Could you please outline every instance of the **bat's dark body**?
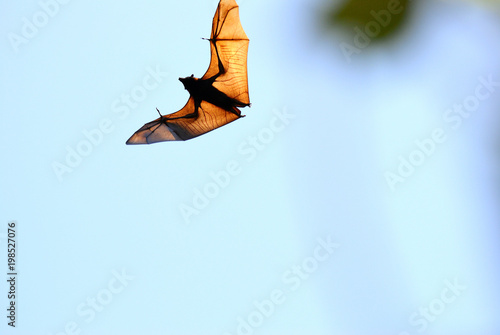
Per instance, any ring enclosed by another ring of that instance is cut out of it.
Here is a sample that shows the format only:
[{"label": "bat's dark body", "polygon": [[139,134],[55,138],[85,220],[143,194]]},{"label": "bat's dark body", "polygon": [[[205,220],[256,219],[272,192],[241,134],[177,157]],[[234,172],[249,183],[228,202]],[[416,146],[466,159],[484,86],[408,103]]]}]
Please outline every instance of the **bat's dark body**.
[{"label": "bat's dark body", "polygon": [[187,140],[201,135],[242,117],[238,107],[245,107],[250,105],[248,90],[246,60],[249,40],[244,32],[239,19],[238,6],[234,0],[220,0],[217,10],[214,16],[210,41],[211,51],[211,59],[209,67],[204,76],[199,79],[192,76],[179,79],[190,94],[190,98],[184,107],[178,112],[163,116],[146,124],[130,137],[126,144],[149,144],[162,141]]},{"label": "bat's dark body", "polygon": [[228,97],[227,95],[213,86],[214,81],[220,74],[224,73],[223,67],[218,74],[211,78],[207,79],[198,79],[193,77],[179,78],[179,80],[183,83],[185,88],[190,94],[193,97],[195,105],[195,112],[188,117],[198,117],[198,109],[202,101],[205,101],[217,107],[219,107],[240,117],[240,111],[236,107],[244,107],[249,106],[249,103],[244,103],[236,99]]}]

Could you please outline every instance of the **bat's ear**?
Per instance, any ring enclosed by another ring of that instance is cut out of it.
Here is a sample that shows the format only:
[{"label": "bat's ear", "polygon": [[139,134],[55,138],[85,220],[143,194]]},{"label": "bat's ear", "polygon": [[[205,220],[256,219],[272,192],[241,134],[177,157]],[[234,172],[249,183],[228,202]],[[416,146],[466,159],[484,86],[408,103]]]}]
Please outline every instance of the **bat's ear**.
[{"label": "bat's ear", "polygon": [[189,77],[187,77],[183,78],[179,77],[179,80],[184,83],[185,83],[188,78],[194,78],[194,74],[193,74]]},{"label": "bat's ear", "polygon": [[191,90],[195,84],[196,78],[194,78],[194,75],[189,76],[191,77],[179,78],[179,79],[183,84],[186,90],[188,90],[190,93],[191,91]]}]

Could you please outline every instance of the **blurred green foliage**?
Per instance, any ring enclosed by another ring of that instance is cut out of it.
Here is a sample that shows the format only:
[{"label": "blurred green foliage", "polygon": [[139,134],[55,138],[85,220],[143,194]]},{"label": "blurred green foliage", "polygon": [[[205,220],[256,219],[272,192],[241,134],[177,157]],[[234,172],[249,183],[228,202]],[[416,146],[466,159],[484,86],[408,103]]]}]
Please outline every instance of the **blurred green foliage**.
[{"label": "blurred green foliage", "polygon": [[344,4],[339,7],[337,1],[334,1],[334,7],[327,12],[326,19],[328,26],[338,29],[344,29],[352,33],[356,27],[363,31],[370,30],[374,32],[371,40],[376,41],[381,40],[391,36],[401,28],[402,24],[407,18],[411,5],[411,0],[347,0]]}]

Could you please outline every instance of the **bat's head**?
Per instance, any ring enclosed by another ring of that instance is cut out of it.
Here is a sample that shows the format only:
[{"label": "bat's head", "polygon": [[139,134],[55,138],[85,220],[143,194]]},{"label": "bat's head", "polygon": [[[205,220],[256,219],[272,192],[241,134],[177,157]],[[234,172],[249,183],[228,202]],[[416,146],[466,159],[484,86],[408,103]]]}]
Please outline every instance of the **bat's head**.
[{"label": "bat's head", "polygon": [[186,90],[187,90],[190,92],[191,92],[197,80],[198,79],[194,77],[194,75],[189,76],[191,77],[179,78],[179,79],[183,84]]}]

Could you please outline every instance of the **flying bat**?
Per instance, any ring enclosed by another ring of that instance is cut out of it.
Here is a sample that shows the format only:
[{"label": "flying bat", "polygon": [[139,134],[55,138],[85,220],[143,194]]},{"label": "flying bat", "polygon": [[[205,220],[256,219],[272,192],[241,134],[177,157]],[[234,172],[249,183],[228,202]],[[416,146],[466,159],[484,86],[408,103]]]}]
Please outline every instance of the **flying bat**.
[{"label": "flying bat", "polygon": [[161,117],[146,124],[138,130],[127,140],[126,144],[149,144],[164,141],[172,141],[187,140],[199,136],[229,123],[244,116],[238,108],[250,106],[247,73],[247,56],[249,40],[242,27],[239,17],[239,9],[235,0],[220,0],[213,19],[211,35],[209,39],[211,54],[210,65],[202,78],[191,77],[179,78],[191,96],[183,108],[173,114],[163,115],[157,110]]}]

